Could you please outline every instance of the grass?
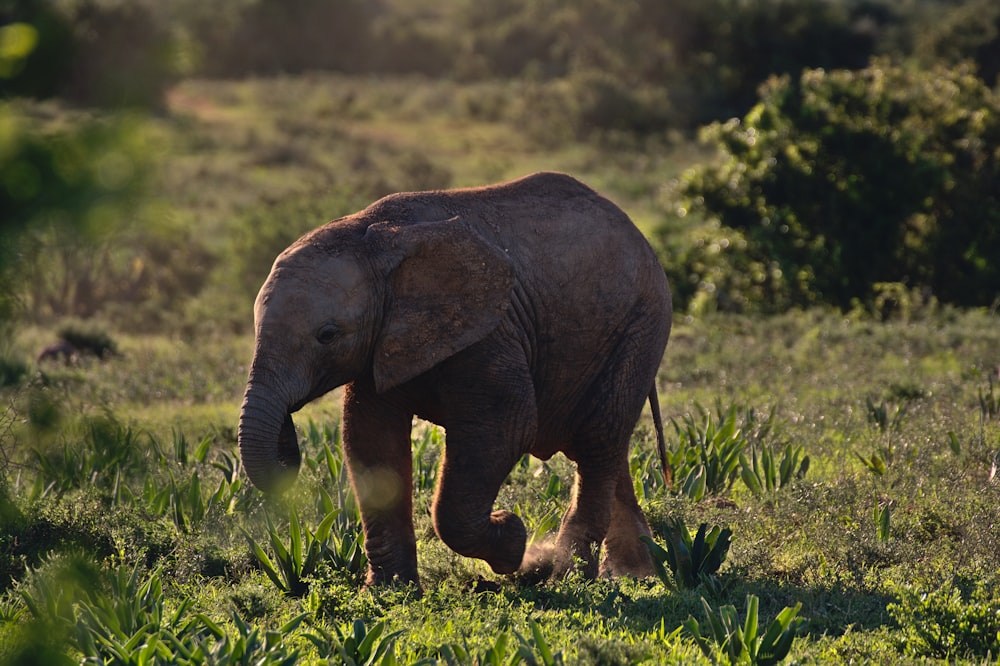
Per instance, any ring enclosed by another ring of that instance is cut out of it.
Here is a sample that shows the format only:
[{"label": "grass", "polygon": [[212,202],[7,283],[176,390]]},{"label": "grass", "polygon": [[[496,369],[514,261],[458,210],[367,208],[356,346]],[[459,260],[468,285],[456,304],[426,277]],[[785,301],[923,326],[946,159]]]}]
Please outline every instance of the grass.
[{"label": "grass", "polygon": [[[885,322],[812,310],[770,319],[723,316],[680,322],[660,373],[665,416],[702,418],[709,401],[775,413],[766,444],[801,446],[812,462],[806,475],[767,493],[755,493],[742,482],[699,503],[655,485],[643,500],[658,542],[665,543],[676,519],[732,529],[732,544],[715,586],[671,590],[655,579],[585,581],[576,576],[536,587],[494,576],[484,564],[455,556],[432,535],[428,492],[441,439],[433,430],[415,429],[415,449],[422,480],[416,501],[419,561],[426,592],[421,598],[404,588],[360,592],[359,572],[313,543],[310,565],[294,596],[285,595],[268,577],[248,544],[254,542],[276,562],[271,538],[288,548],[288,515],[301,522],[292,534],[313,535],[334,506],[344,478],[326,459],[324,447],[337,447],[337,409],[327,397],[303,435],[306,463],[299,485],[282,506],[266,500],[244,484],[215,502],[235,455],[233,432],[245,370],[236,357],[249,348],[244,338],[185,348],[160,338],[118,337],[122,356],[102,363],[45,369],[45,383],[7,395],[20,419],[3,438],[9,494],[3,568],[17,583],[0,596],[7,660],[31,640],[36,623],[50,623],[66,632],[61,645],[72,654],[109,653],[106,645],[148,645],[151,635],[176,659],[182,650],[224,653],[240,643],[271,664],[293,653],[306,662],[319,662],[322,650],[361,649],[368,631],[379,633],[367,648],[406,663],[427,659],[465,663],[534,658],[537,663],[700,663],[709,659],[681,628],[690,616],[704,623],[703,596],[713,608],[735,606],[741,623],[748,594],[757,598],[761,632],[786,608],[801,603],[802,625],[789,653],[796,662],[919,660],[977,663],[995,654],[1000,554],[1000,485],[988,475],[1000,447],[1000,423],[983,405],[1000,340],[995,313],[938,311],[914,322]],[[515,469],[497,504],[521,507],[530,531],[550,527],[549,507],[565,508],[572,467],[559,457],[547,462],[527,461]],[[116,634],[102,624],[118,588],[160,593],[162,606],[140,607],[132,635]],[[71,580],[81,568],[120,581],[98,591],[77,580],[79,603],[45,597],[54,580]],[[22,421],[33,390],[54,393],[59,426],[43,432]],[[32,480],[59,467],[39,468],[33,449],[62,461],[69,450],[75,476],[51,491]],[[82,427],[104,412],[131,423],[99,436]],[[884,449],[891,435],[894,454],[879,475],[860,460]],[[182,498],[162,505],[141,499],[147,486],[174,489]],[[636,434],[637,457],[653,451],[645,418]],[[872,407],[906,413],[893,427],[871,416]],[[85,625],[94,630],[94,647],[68,629]],[[873,505],[891,509],[885,527],[873,515]]]},{"label": "grass", "polygon": [[[500,82],[464,85],[442,80],[412,79],[364,79],[318,74],[310,76],[244,82],[184,81],[170,94],[170,108],[179,120],[179,136],[164,187],[177,197],[178,205],[202,216],[210,211],[208,222],[224,226],[224,218],[259,201],[275,201],[297,194],[312,194],[345,185],[357,192],[356,207],[366,205],[374,197],[394,191],[445,186],[471,186],[520,176],[538,170],[563,170],[574,174],[612,197],[633,215],[640,227],[649,229],[659,220],[658,189],[701,154],[697,148],[686,146],[670,150],[640,146],[622,150],[571,141],[551,142],[551,127],[530,128],[531,113],[519,107],[524,82]],[[351,211],[332,211],[331,216]]]}]

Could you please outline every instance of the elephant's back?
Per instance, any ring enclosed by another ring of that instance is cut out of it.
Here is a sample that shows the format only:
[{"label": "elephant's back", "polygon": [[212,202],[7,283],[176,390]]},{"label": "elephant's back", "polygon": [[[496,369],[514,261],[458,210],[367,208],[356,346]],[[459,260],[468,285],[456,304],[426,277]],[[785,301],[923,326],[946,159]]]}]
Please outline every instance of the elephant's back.
[{"label": "elephant's back", "polygon": [[[603,313],[612,317],[618,303],[622,306],[640,292],[648,292],[646,298],[669,302],[665,276],[648,241],[622,209],[575,178],[562,173],[541,172],[503,183],[483,187],[397,194],[379,200],[358,215],[372,223],[389,220],[403,224],[417,224],[452,220],[473,227],[485,241],[500,249],[512,260],[517,281],[538,301],[538,306],[571,316],[594,316]],[[591,311],[599,304],[600,313]]]},{"label": "elephant's back", "polygon": [[537,182],[530,182],[497,210],[498,237],[504,242],[515,266],[516,285],[512,313],[521,327],[530,320],[529,348],[538,393],[547,404],[538,405],[549,425],[559,430],[559,423],[569,419],[576,403],[622,344],[634,348],[636,363],[658,366],[669,335],[672,316],[671,298],[665,274],[649,242],[619,207],[575,180],[546,174]]}]

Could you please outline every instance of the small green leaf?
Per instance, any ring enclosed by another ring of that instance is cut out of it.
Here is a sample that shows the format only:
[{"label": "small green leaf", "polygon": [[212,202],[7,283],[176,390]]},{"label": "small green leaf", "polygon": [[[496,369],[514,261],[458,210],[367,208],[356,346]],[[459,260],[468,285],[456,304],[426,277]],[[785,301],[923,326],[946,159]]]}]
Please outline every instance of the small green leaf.
[{"label": "small green leaf", "polygon": [[743,632],[743,642],[749,649],[749,656],[752,662],[756,654],[758,623],[758,598],[752,594],[747,596],[747,606]]},{"label": "small green leaf", "polygon": [[948,436],[949,444],[952,451],[955,455],[959,455],[961,452],[961,444],[959,439],[957,435],[954,431],[949,431]]}]

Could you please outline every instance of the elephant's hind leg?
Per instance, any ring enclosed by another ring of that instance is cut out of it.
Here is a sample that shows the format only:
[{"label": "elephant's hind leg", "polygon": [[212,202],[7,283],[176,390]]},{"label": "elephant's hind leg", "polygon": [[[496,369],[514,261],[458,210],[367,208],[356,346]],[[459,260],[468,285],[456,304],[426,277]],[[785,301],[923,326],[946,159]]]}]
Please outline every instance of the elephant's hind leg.
[{"label": "elephant's hind leg", "polygon": [[649,552],[641,540],[641,536],[652,536],[648,523],[638,504],[627,463],[620,470],[616,487],[609,528],[604,540],[604,559],[601,565],[601,572],[610,575],[644,577],[653,575],[654,571]]},{"label": "elephant's hind leg", "polygon": [[562,523],[557,541],[558,549],[584,560],[584,572],[591,576],[598,573],[598,553],[602,544],[606,550],[605,572],[614,573],[631,573],[643,575],[652,571],[652,561],[639,537],[651,533],[634,494],[628,466],[629,447],[632,433],[654,381],[661,349],[651,343],[656,333],[640,323],[622,333],[621,340],[601,374],[594,381],[587,397],[578,407],[578,419],[568,456],[577,463],[577,478],[573,501]]},{"label": "elephant's hind leg", "polygon": [[597,577],[600,547],[609,529],[612,515],[612,499],[616,480],[614,475],[608,473],[608,467],[615,467],[610,459],[602,462],[578,457],[576,478],[571,503],[561,523],[552,557],[552,577],[560,577],[579,563],[584,575],[590,578]]}]

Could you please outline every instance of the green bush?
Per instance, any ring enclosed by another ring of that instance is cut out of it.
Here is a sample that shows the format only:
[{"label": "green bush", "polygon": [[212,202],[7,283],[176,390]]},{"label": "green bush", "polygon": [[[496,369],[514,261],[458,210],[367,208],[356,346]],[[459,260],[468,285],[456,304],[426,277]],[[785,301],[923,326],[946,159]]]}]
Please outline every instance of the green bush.
[{"label": "green bush", "polygon": [[952,660],[959,656],[985,658],[1000,654],[1000,595],[997,591],[997,575],[990,580],[968,581],[957,580],[928,589],[917,585],[890,584],[890,590],[898,599],[887,606],[888,613],[903,629],[908,650],[915,654]]},{"label": "green bush", "polygon": [[771,490],[774,485],[783,485],[790,482],[793,472],[803,476],[809,463],[802,459],[802,450],[788,447],[779,465],[781,470],[775,470],[772,460],[770,473],[762,469],[757,460],[757,449],[764,450],[773,458],[768,442],[776,434],[775,413],[773,409],[766,418],[761,419],[752,407],[746,406],[739,410],[735,403],[726,408],[718,403],[714,414],[696,402],[697,415],[687,414],[680,419],[671,419],[676,438],[668,443],[666,454],[667,469],[665,473],[668,488],[671,492],[699,502],[709,496],[723,496],[728,494],[736,480],[741,477],[752,491],[759,492],[763,489],[753,485],[755,481]]},{"label": "green bush", "polygon": [[709,531],[707,523],[702,523],[693,537],[682,520],[678,518],[673,521],[666,542],[665,549],[648,536],[640,537],[652,556],[655,570],[659,579],[670,589],[693,589],[703,583],[708,583],[710,588],[719,569],[726,558],[731,544],[732,529],[714,526]]},{"label": "green bush", "polygon": [[60,328],[59,333],[60,339],[72,345],[78,352],[90,354],[102,360],[119,354],[117,344],[107,332],[97,327],[77,324],[68,324]]},{"label": "green bush", "polygon": [[759,633],[758,614],[758,596],[747,595],[745,622],[741,627],[735,606],[727,605],[714,609],[702,598],[701,602],[706,620],[706,635],[702,637],[702,628],[692,616],[684,624],[685,631],[692,636],[705,655],[717,664],[717,655],[725,655],[732,664],[770,665],[780,663],[788,654],[803,619],[797,617],[802,605],[800,601],[791,607],[785,607],[769,625],[763,634]]},{"label": "green bush", "polygon": [[162,105],[167,87],[174,82],[179,71],[176,48],[178,44],[166,15],[156,10],[154,4],[141,2],[109,2],[102,0],[74,0],[63,2],[52,0],[13,0],[0,10],[0,25],[18,23],[31,27],[35,34],[34,47],[21,64],[6,77],[0,96],[20,95],[41,97],[58,96],[87,106],[157,108]]},{"label": "green bush", "polygon": [[0,388],[19,385],[28,373],[28,366],[23,360],[4,354],[0,356]]},{"label": "green bush", "polygon": [[675,218],[660,231],[667,238],[678,225],[677,219],[692,212],[708,221],[710,242],[683,249],[664,247],[668,269],[688,305],[708,298],[718,307],[771,311],[823,302],[847,309],[858,302],[872,307],[879,284],[900,283],[932,293],[939,301],[966,306],[985,306],[1000,297],[1000,266],[993,259],[1000,254],[1000,157],[994,148],[1000,140],[1000,97],[982,83],[968,66],[919,72],[880,60],[860,72],[807,70],[797,79],[773,78],[762,88],[760,101],[744,118],[706,127],[702,138],[719,149],[722,159],[693,169],[678,183],[672,198]]}]

